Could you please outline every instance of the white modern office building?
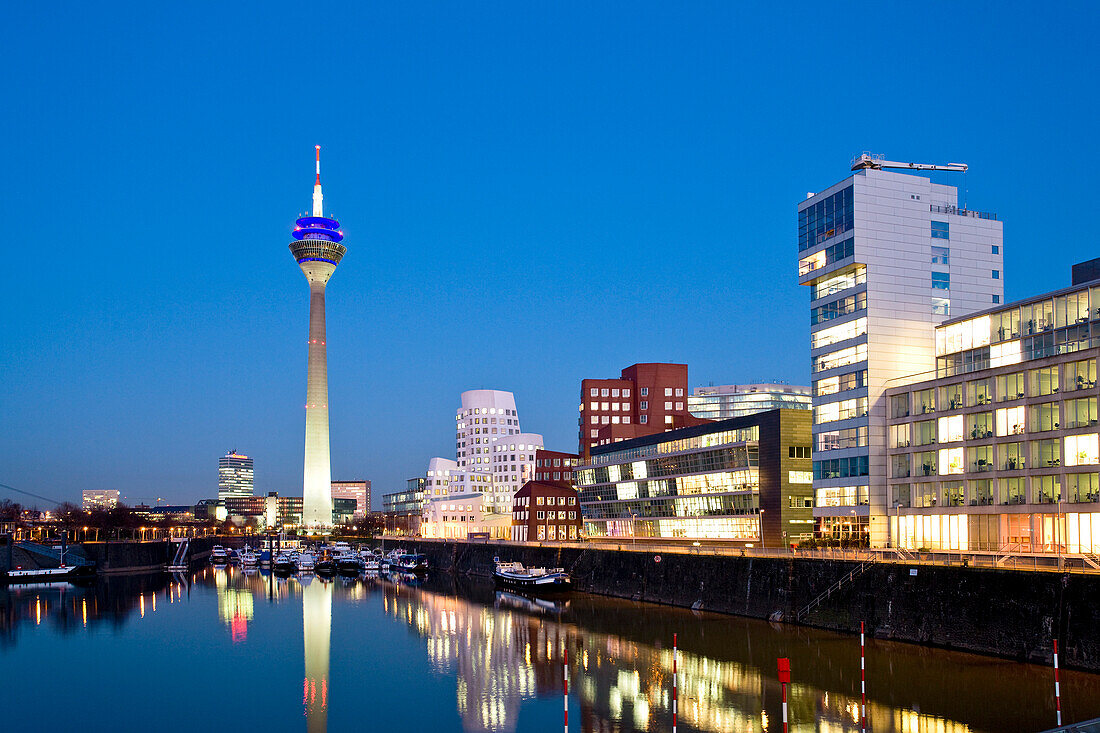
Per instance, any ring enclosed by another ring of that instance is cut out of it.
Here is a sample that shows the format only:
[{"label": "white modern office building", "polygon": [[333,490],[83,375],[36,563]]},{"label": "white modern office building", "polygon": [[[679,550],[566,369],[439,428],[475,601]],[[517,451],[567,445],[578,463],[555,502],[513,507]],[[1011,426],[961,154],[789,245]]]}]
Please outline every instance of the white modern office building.
[{"label": "white modern office building", "polygon": [[491,465],[491,442],[502,436],[519,434],[521,430],[513,393],[499,390],[469,390],[461,394],[461,406],[456,412],[456,458],[459,468],[488,473]]},{"label": "white modern office building", "polygon": [[512,497],[526,482],[534,479],[536,451],[544,447],[543,435],[529,433],[518,433],[497,438],[490,444],[492,493],[491,505],[494,513],[510,513],[512,509]]},{"label": "white modern office building", "polygon": [[714,420],[719,420],[745,416],[775,409],[812,409],[810,388],[806,386],[798,386],[775,382],[751,384],[696,387],[688,397],[688,411],[696,417]]},{"label": "white modern office building", "polygon": [[109,510],[115,508],[119,502],[120,494],[119,490],[103,489],[85,489],[82,493],[82,507],[86,512],[95,509]]},{"label": "white modern office building", "polygon": [[1002,225],[995,215],[967,209],[960,204],[957,187],[935,183],[923,176],[884,170],[868,158],[852,175],[798,204],[799,282],[810,290],[815,530],[819,536],[866,538],[873,547],[889,543],[885,391],[896,379],[935,369],[935,326],[945,319],[996,306],[1003,300]]}]

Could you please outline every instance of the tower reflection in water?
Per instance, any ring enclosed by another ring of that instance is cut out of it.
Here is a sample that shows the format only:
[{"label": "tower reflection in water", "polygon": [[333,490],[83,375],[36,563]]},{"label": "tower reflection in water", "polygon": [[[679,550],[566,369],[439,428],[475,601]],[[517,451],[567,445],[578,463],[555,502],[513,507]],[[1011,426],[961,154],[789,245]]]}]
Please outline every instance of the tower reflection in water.
[{"label": "tower reflection in water", "polygon": [[304,657],[305,661],[305,675],[303,687],[303,703],[308,733],[322,733],[327,730],[327,715],[329,686],[331,617],[333,584],[316,578],[305,577],[302,581]]}]

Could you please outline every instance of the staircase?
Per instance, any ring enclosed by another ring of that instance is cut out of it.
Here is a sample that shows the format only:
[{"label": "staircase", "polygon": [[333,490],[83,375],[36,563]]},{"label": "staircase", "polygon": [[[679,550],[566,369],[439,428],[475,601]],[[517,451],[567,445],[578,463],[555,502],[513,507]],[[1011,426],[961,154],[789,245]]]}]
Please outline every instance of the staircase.
[{"label": "staircase", "polygon": [[189,546],[190,540],[187,538],[181,538],[174,541],[179,542],[176,552],[168,567],[168,571],[179,572],[189,570]]},{"label": "staircase", "polygon": [[876,560],[873,556],[871,559],[865,561],[838,580],[831,585],[826,590],[797,612],[796,618],[799,623],[802,623],[807,615],[816,607],[833,594],[852,582],[859,577],[869,568],[875,564]]}]

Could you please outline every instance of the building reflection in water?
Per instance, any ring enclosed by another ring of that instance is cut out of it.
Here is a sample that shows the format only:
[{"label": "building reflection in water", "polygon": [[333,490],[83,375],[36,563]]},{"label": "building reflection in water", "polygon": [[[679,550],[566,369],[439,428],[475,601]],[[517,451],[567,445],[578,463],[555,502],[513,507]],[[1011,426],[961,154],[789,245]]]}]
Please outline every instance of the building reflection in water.
[{"label": "building reflection in water", "polygon": [[322,733],[327,730],[327,718],[330,664],[330,639],[333,584],[317,578],[304,577],[302,581],[303,623],[305,674],[303,686],[303,704],[308,733]]},{"label": "building reflection in water", "polygon": [[252,589],[246,586],[241,587],[236,583],[230,584],[231,580],[249,580],[245,577],[233,578],[232,576],[239,573],[234,567],[213,569],[218,602],[219,618],[229,627],[233,643],[244,642],[247,638],[248,624],[254,617],[254,598]]},{"label": "building reflection in water", "polygon": [[[456,674],[456,705],[466,731],[516,731],[521,703],[532,698],[562,695],[562,652],[567,645],[571,654],[572,693],[579,697],[582,731],[657,731],[671,728],[672,651],[621,636],[583,629],[564,605],[497,592],[495,607],[474,603],[458,596],[387,584],[383,601],[388,615],[410,625],[424,640],[433,671]],[[782,731],[779,683],[751,664],[681,650],[679,671],[680,719],[684,730],[747,733]],[[793,684],[789,690],[792,718],[803,722],[796,729],[835,733],[859,732],[859,696],[826,690],[810,684]],[[870,729],[887,733],[965,733],[969,726],[937,716],[867,701]]]}]

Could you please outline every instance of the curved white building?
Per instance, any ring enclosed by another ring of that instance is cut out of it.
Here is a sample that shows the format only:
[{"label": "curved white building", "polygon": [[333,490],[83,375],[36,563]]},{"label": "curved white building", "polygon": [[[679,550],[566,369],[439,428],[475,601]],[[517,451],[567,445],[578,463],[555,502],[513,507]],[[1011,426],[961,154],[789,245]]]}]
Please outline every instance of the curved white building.
[{"label": "curved white building", "polygon": [[460,469],[488,472],[491,464],[491,442],[502,436],[519,434],[521,431],[513,393],[499,390],[469,390],[461,394],[461,406],[456,412],[456,458]]},{"label": "curved white building", "polygon": [[496,438],[490,445],[492,492],[486,503],[490,504],[494,513],[510,513],[512,509],[512,497],[526,482],[534,479],[535,455],[537,450],[544,447],[542,435],[529,433],[517,433]]}]

